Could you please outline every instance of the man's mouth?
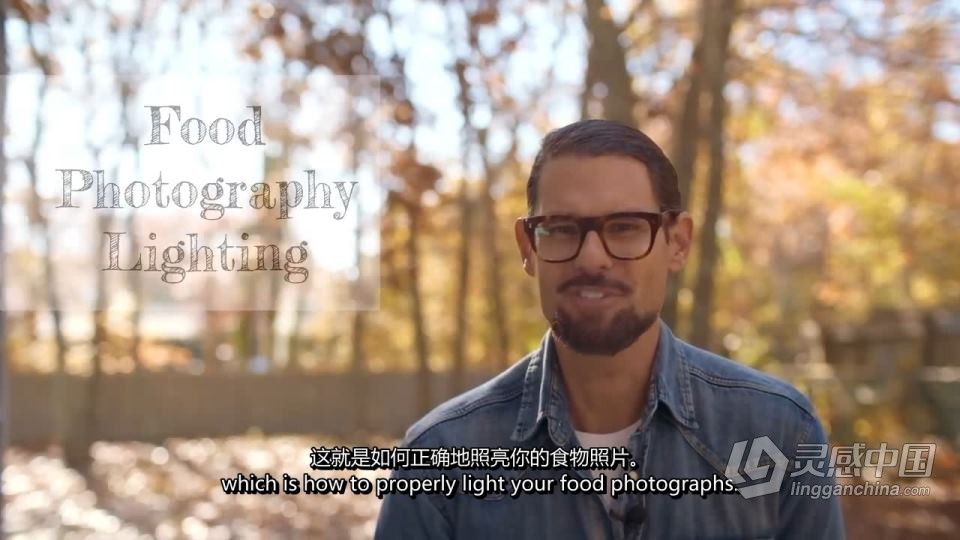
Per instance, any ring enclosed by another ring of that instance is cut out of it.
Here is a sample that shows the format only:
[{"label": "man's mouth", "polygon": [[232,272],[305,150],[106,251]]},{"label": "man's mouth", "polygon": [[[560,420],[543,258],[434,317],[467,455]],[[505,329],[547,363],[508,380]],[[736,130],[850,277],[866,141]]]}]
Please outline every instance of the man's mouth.
[{"label": "man's mouth", "polygon": [[591,300],[600,300],[613,297],[618,297],[623,296],[623,293],[617,289],[605,287],[575,286],[567,289],[566,293],[580,299]]}]

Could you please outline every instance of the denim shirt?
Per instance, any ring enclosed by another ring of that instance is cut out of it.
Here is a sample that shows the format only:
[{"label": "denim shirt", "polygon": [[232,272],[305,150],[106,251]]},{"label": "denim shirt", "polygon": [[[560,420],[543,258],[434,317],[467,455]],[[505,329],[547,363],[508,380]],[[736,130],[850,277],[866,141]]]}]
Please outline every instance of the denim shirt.
[{"label": "denim shirt", "polygon": [[[838,499],[791,494],[792,473],[802,470],[796,449],[803,444],[827,444],[827,437],[807,398],[787,383],[681,341],[662,320],[647,405],[640,427],[632,434],[628,448],[637,464],[632,477],[681,478],[723,478],[736,443],[767,436],[789,461],[779,489],[749,499],[738,493],[709,495],[685,494],[676,498],[660,493],[625,493],[616,498],[608,512],[599,493],[563,494],[558,488],[549,494],[491,494],[481,497],[458,491],[450,499],[441,494],[385,495],[375,534],[375,539],[482,539],[535,538],[568,539],[595,538],[630,539],[751,539],[766,538],[829,539],[845,537]],[[575,448],[579,446],[570,417],[566,393],[558,370],[553,336],[547,331],[539,348],[491,380],[436,407],[408,429],[401,445],[412,448],[469,447]],[[529,468],[522,470],[485,470],[509,478],[558,479],[565,474],[592,479],[590,470]],[[483,471],[460,469],[397,469],[392,478],[435,478],[441,474],[457,481],[465,471],[481,477]],[[739,469],[738,481],[753,478],[762,483],[764,477],[748,474],[774,462],[762,451],[752,470]],[[830,475],[803,474],[794,480],[828,489],[834,482]]]}]

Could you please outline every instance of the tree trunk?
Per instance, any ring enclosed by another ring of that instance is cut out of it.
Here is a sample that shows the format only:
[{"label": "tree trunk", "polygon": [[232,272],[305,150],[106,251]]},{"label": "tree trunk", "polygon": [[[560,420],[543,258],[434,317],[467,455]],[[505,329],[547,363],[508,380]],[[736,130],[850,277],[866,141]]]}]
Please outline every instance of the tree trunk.
[{"label": "tree trunk", "polygon": [[[702,92],[702,61],[704,32],[702,30],[700,40],[693,53],[687,73],[687,87],[682,110],[675,127],[673,141],[673,153],[672,160],[677,172],[680,193],[684,208],[692,211],[692,185],[700,138],[700,104]],[[669,278],[667,294],[662,312],[662,317],[669,327],[676,327],[678,319],[677,306],[679,291],[683,283],[684,272],[682,270]],[[702,28],[706,25],[706,9],[701,8]]]},{"label": "tree trunk", "polygon": [[301,314],[304,308],[304,295],[298,295],[292,316],[291,332],[288,338],[288,342],[287,363],[285,369],[289,372],[297,372],[303,369],[300,359],[301,338],[300,340]]},{"label": "tree trunk", "polygon": [[244,373],[251,373],[254,367],[253,360],[259,349],[259,337],[257,333],[259,318],[258,318],[256,290],[252,285],[251,280],[245,280],[238,293],[246,296],[245,303],[246,309],[241,307],[233,336],[234,348],[236,352],[234,356],[235,363],[234,368]]},{"label": "tree trunk", "polygon": [[[143,5],[138,5],[130,31],[126,51],[114,53],[113,68],[117,78],[118,91],[121,100],[120,121],[124,134],[121,150],[130,149],[134,159],[134,175],[139,171],[141,163],[141,150],[137,142],[137,136],[130,121],[130,104],[134,91],[133,86],[135,79],[124,67],[125,61],[133,65],[135,47],[142,37],[141,32],[144,24],[145,10]],[[142,277],[140,272],[126,272],[127,285],[133,298],[133,306],[130,319],[131,331],[130,353],[135,373],[140,373],[142,368],[140,354],[141,328],[141,313],[143,301]],[[125,221],[129,252],[133,254],[138,252],[136,229],[136,217],[134,212],[130,212]],[[110,29],[112,37],[120,35],[119,23],[111,20]]]},{"label": "tree trunk", "polygon": [[49,223],[41,210],[40,195],[38,189],[38,181],[37,168],[35,159],[38,152],[44,128],[42,120],[42,111],[45,106],[48,81],[46,73],[41,87],[35,126],[35,138],[31,154],[26,161],[26,165],[31,191],[31,209],[29,213],[31,224],[39,227],[44,242],[43,265],[43,284],[48,305],[52,316],[55,345],[55,369],[57,373],[62,373],[65,369],[65,363],[66,345],[62,330],[62,315],[56,283],[52,253],[52,241]]},{"label": "tree trunk", "polygon": [[206,374],[220,372],[220,366],[216,351],[220,340],[220,322],[219,311],[212,309],[211,305],[215,302],[217,285],[217,280],[209,276],[204,292],[204,328],[200,337],[201,342],[203,373]]},{"label": "tree trunk", "polygon": [[429,351],[426,326],[423,311],[423,303],[420,285],[419,256],[420,208],[414,203],[407,203],[406,206],[409,223],[409,233],[407,241],[408,269],[409,291],[417,361],[418,378],[417,387],[419,413],[424,414],[428,412],[432,403],[432,377],[429,362]]},{"label": "tree trunk", "polygon": [[[103,370],[103,360],[107,353],[108,335],[106,316],[109,301],[105,273],[99,270],[94,278],[93,334],[91,340],[92,356],[90,360],[91,370],[83,396],[80,428],[78,434],[80,449],[73,452],[79,462],[78,470],[85,475],[89,472],[89,466],[92,462],[90,448],[97,439],[99,432],[99,420],[98,415],[99,399]],[[105,234],[109,229],[112,218],[111,212],[107,210],[98,214],[96,221],[95,240],[99,253],[104,253],[107,242]],[[87,81],[89,94],[94,94],[94,76],[91,68],[93,60],[88,50],[85,56],[85,72],[91,74]],[[104,148],[95,144],[93,140],[87,139],[87,148],[94,159],[94,163],[99,163]],[[94,116],[99,112],[94,108],[89,108],[88,124],[92,123]],[[118,173],[115,168],[111,174],[111,178],[116,178]]]},{"label": "tree trunk", "polygon": [[699,259],[695,287],[695,301],[692,320],[691,343],[704,348],[709,347],[711,338],[711,318],[713,307],[714,282],[718,256],[716,226],[723,210],[724,168],[724,128],[726,112],[726,105],[723,92],[727,79],[726,67],[730,32],[734,16],[735,2],[726,0],[709,0],[705,5],[709,11],[707,33],[709,46],[704,49],[707,87],[710,96],[709,151],[710,158],[706,210],[699,245]]},{"label": "tree trunk", "polygon": [[593,95],[594,85],[600,82],[606,86],[606,92],[601,101],[604,118],[633,126],[637,124],[634,112],[637,100],[632,88],[632,79],[627,70],[625,52],[619,41],[622,29],[618,27],[609,15],[609,10],[604,0],[586,0],[586,8],[585,25],[590,37],[587,68],[582,105],[582,116],[587,118],[588,104]]},{"label": "tree trunk", "polygon": [[[133,310],[130,317],[131,335],[130,353],[135,373],[140,373],[142,369],[142,364],[140,356],[141,328],[141,316],[143,304],[142,278],[139,272],[127,272],[127,284],[131,292],[133,300]],[[127,216],[125,223],[129,244],[127,249],[132,254],[140,251],[136,243],[136,221],[134,212],[130,212]],[[134,146],[133,151],[137,157],[135,161],[139,168],[139,158],[140,150]]]},{"label": "tree trunk", "polygon": [[[271,371],[277,370],[279,366],[279,360],[276,348],[279,336],[276,326],[276,322],[282,298],[281,291],[283,281],[279,273],[275,274],[271,273],[265,276],[269,292],[269,308],[264,311],[265,323],[263,343],[263,354]],[[267,218],[265,214],[260,222],[259,227],[268,243],[279,246],[284,245],[287,231],[285,223]],[[294,150],[294,142],[290,130],[284,130],[281,140],[281,152],[279,158],[276,162],[276,170],[281,172],[289,168]],[[265,178],[273,172],[270,170],[265,170]],[[291,116],[296,112],[290,112]],[[270,264],[266,260],[264,264]]]},{"label": "tree trunk", "polygon": [[459,88],[459,105],[464,124],[462,132],[463,142],[461,163],[464,171],[461,180],[458,202],[460,213],[460,241],[457,268],[457,278],[455,295],[455,317],[456,324],[453,338],[452,377],[453,394],[457,394],[464,389],[464,375],[466,366],[467,314],[469,296],[471,256],[471,241],[473,234],[473,213],[474,203],[471,196],[468,175],[473,131],[470,122],[471,101],[468,94],[468,83],[465,77],[466,66],[464,61],[458,60],[455,67]]},{"label": "tree trunk", "polygon": [[[92,339],[93,356],[91,360],[91,373],[86,386],[86,392],[84,397],[83,424],[77,432],[77,446],[65,454],[72,455],[71,461],[74,468],[86,475],[92,462],[89,450],[99,433],[98,406],[103,369],[103,359],[106,353],[108,340],[106,320],[106,311],[108,303],[104,272],[97,272],[95,282],[94,331]],[[110,220],[109,214],[101,214],[97,220],[99,252],[103,252],[106,242],[103,232],[107,230]]]},{"label": "tree trunk", "polygon": [[[5,469],[4,460],[8,437],[8,409],[7,359],[7,347],[3,345],[0,349],[0,480]],[[5,201],[6,187],[7,161],[5,151],[7,77],[3,76],[0,79],[0,201]],[[0,75],[8,74],[7,63],[7,49],[5,29],[7,6],[5,1],[0,0]],[[6,344],[6,315],[5,294],[6,282],[5,265],[0,263],[0,344]],[[5,247],[4,212],[5,204],[0,204],[0,256],[5,257],[6,253]],[[0,531],[5,530],[2,517],[4,513],[3,497],[0,497]]]},{"label": "tree trunk", "polygon": [[467,336],[467,314],[469,295],[471,255],[470,248],[470,242],[473,232],[473,202],[470,197],[467,182],[463,179],[459,199],[459,206],[461,219],[460,228],[460,243],[457,261],[457,280],[454,294],[455,300],[455,327],[453,339],[452,378],[453,393],[459,393],[464,387],[464,376],[467,360],[466,348]]},{"label": "tree trunk", "polygon": [[[364,345],[366,326],[366,291],[364,290],[365,262],[362,250],[363,231],[365,227],[363,213],[362,197],[358,197],[355,203],[356,221],[354,244],[357,273],[354,285],[353,296],[355,302],[351,333],[351,377],[355,397],[354,410],[354,428],[365,433],[370,427],[368,419],[368,367]],[[365,145],[364,126],[361,118],[354,113],[351,119],[350,127],[352,138],[351,166],[354,176],[358,176],[362,150]]]},{"label": "tree trunk", "polygon": [[54,414],[54,438],[64,451],[69,464],[72,456],[68,449],[70,440],[68,416],[69,410],[66,394],[65,365],[66,345],[62,328],[62,315],[52,259],[52,241],[49,224],[43,211],[38,188],[37,158],[45,129],[43,115],[49,83],[50,71],[50,56],[37,48],[36,27],[37,23],[30,20],[26,13],[20,12],[27,24],[27,43],[31,55],[40,68],[42,77],[34,122],[34,136],[30,153],[25,162],[30,186],[30,206],[28,217],[31,227],[37,226],[44,241],[42,260],[43,274],[42,278],[46,302],[52,318],[55,349],[55,368],[53,376],[53,390],[51,396]]},{"label": "tree trunk", "polygon": [[[366,353],[364,346],[364,340],[366,328],[366,318],[364,309],[358,307],[354,314],[351,332],[351,368],[352,390],[355,396],[354,409],[354,429],[365,433],[370,427],[368,419],[368,405],[369,401]],[[362,288],[362,280],[358,279],[358,288]],[[359,230],[356,235],[360,236]]]},{"label": "tree trunk", "polygon": [[510,339],[506,306],[504,298],[504,282],[502,274],[502,260],[497,240],[499,229],[493,190],[505,163],[513,158],[517,143],[515,138],[511,150],[498,166],[491,165],[487,151],[487,131],[482,129],[479,133],[479,143],[483,157],[484,167],[484,176],[482,202],[484,215],[483,228],[484,252],[488,254],[487,278],[487,295],[490,300],[488,316],[490,326],[494,331],[495,367],[504,368],[510,365]]}]

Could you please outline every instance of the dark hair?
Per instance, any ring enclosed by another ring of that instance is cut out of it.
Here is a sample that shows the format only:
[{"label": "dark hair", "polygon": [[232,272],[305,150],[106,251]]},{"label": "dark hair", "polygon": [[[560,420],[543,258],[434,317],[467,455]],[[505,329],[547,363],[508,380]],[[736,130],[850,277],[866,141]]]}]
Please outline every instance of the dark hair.
[{"label": "dark hair", "polygon": [[532,216],[537,202],[537,192],[540,173],[549,159],[567,155],[594,156],[616,155],[633,158],[645,165],[649,173],[655,197],[662,209],[680,210],[682,201],[675,168],[659,146],[645,134],[635,128],[613,121],[598,119],[590,119],[576,122],[550,132],[544,139],[533,164],[527,184],[528,213]]}]

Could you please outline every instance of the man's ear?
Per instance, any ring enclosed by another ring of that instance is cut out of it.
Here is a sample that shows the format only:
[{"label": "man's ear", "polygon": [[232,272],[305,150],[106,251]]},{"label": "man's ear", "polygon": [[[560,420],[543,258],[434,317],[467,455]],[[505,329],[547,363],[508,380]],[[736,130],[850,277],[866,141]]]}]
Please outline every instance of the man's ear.
[{"label": "man's ear", "polygon": [[688,212],[683,211],[673,217],[668,224],[665,232],[668,236],[668,241],[667,245],[668,253],[668,269],[675,273],[681,271],[685,266],[691,248],[693,235],[693,221],[691,216]]},{"label": "man's ear", "polygon": [[518,248],[521,258],[524,271],[531,276],[535,276],[535,264],[534,259],[535,255],[526,232],[521,217],[515,223],[515,235]]}]

